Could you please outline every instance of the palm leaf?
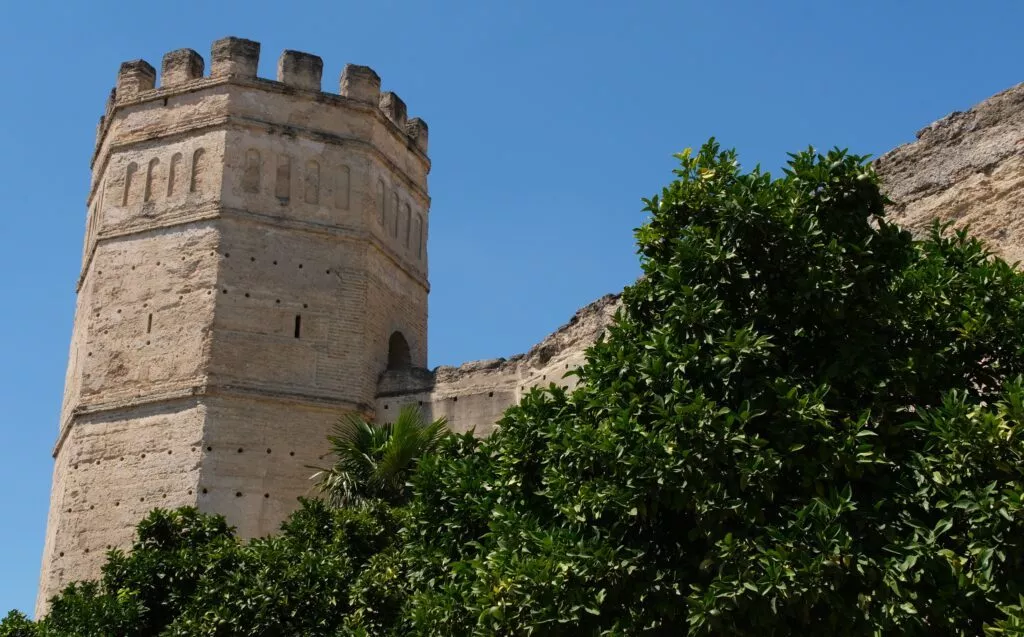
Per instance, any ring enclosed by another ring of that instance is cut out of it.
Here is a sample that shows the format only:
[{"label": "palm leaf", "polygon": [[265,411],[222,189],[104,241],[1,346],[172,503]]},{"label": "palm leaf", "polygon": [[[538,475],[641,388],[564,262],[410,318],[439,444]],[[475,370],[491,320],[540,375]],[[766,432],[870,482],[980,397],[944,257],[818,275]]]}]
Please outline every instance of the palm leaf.
[{"label": "palm leaf", "polygon": [[423,456],[434,453],[441,441],[449,432],[446,419],[440,418],[426,424],[419,409],[411,405],[403,408],[394,422],[378,425],[369,422],[357,415],[351,413],[338,419],[328,437],[334,462],[329,468],[313,467],[319,470],[312,477],[323,495],[335,506],[353,506],[361,504],[370,499],[382,499],[391,503],[400,503],[405,499],[407,481]]}]

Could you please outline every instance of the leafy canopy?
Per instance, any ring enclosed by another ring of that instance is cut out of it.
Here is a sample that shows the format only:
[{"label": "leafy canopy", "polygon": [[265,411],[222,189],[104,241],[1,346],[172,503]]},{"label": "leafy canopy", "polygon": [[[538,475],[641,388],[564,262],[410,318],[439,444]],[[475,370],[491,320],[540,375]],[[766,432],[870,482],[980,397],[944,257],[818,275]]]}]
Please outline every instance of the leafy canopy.
[{"label": "leafy canopy", "polygon": [[[674,181],[645,204],[650,218],[636,233],[644,276],[623,293],[623,308],[605,337],[589,349],[576,391],[536,390],[505,414],[498,432],[485,441],[449,436],[400,481],[411,485],[398,496],[382,488],[366,494],[402,504],[335,511],[310,503],[275,537],[243,544],[224,535],[222,521],[163,513],[140,526],[140,542],[129,557],[113,553],[100,583],[68,587],[37,634],[71,634],[56,627],[97,626],[90,634],[597,635],[940,635],[1019,634],[1024,623],[1024,522],[1021,425],[1024,420],[1024,277],[969,236],[937,226],[921,241],[885,220],[885,199],[866,159],[839,151],[794,153],[781,177],[740,170],[736,155],[711,141],[696,152],[683,152]],[[166,524],[184,525],[183,544],[141,540]],[[121,632],[143,621],[150,633]]]},{"label": "leafy canopy", "polygon": [[157,635],[176,637],[252,635],[335,637],[353,609],[349,601],[352,585],[373,557],[389,545],[397,530],[397,518],[386,507],[370,506],[353,509],[332,509],[320,501],[302,501],[302,507],[286,521],[278,535],[242,543],[220,516],[207,515],[186,507],[175,511],[155,510],[138,525],[137,536],[130,553],[111,550],[99,581],[71,584],[52,600],[49,614],[36,625],[13,613],[0,624],[0,635],[14,637],[151,637]]},{"label": "leafy canopy", "polygon": [[963,232],[944,234],[938,226],[921,242],[887,221],[876,177],[866,159],[838,151],[794,154],[780,179],[758,170],[742,174],[735,154],[711,142],[695,153],[682,153],[675,180],[646,204],[651,219],[636,232],[644,276],[624,292],[622,312],[603,340],[591,348],[578,391],[535,393],[507,413],[496,436],[454,460],[437,460],[421,470],[411,507],[416,543],[408,546],[410,574],[426,573],[410,586],[406,630],[420,634],[558,633],[593,634],[978,634],[1021,594],[1024,527],[1022,464],[1024,277]]}]

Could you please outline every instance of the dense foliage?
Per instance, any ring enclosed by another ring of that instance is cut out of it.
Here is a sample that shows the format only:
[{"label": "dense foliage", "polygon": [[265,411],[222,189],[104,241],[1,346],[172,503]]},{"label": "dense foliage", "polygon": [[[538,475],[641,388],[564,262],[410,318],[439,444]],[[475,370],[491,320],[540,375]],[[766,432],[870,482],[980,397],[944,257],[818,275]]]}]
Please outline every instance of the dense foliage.
[{"label": "dense foliage", "polygon": [[[377,555],[391,544],[398,528],[397,516],[385,506],[370,506],[357,509],[333,509],[318,501],[304,501],[301,509],[290,517],[276,536],[244,542],[238,540],[221,516],[204,515],[189,507],[173,511],[156,510],[138,525],[137,536],[130,553],[112,550],[99,581],[69,585],[53,602],[48,616],[29,633],[21,618],[9,618],[0,625],[0,635],[15,637],[48,636],[131,637],[221,635],[282,635],[335,636],[351,611],[351,586]],[[3,632],[8,624],[22,632]]]},{"label": "dense foliage", "polygon": [[348,414],[337,421],[328,440],[334,464],[320,469],[313,477],[327,500],[337,506],[357,506],[371,500],[380,500],[393,505],[403,504],[408,494],[405,485],[423,457],[434,453],[442,440],[448,433],[446,418],[440,418],[427,423],[418,407],[412,405],[404,406],[394,421],[380,424],[369,422],[357,414]]},{"label": "dense foliage", "polygon": [[499,432],[485,441],[451,436],[412,473],[404,505],[335,510],[307,502],[277,536],[244,544],[233,539],[221,520],[186,511],[155,513],[142,524],[132,554],[112,553],[101,583],[70,586],[55,600],[48,619],[29,629],[10,618],[11,634],[320,635],[792,635],[937,635],[1022,634],[1024,584],[1024,443],[1024,277],[965,234],[934,231],[920,242],[886,221],[876,178],[863,158],[840,152],[794,154],[782,178],[739,170],[735,155],[710,142],[696,153],[682,153],[676,179],[646,206],[651,219],[636,232],[644,276],[623,293],[623,309],[606,337],[590,348],[577,391],[537,390],[505,414]]}]

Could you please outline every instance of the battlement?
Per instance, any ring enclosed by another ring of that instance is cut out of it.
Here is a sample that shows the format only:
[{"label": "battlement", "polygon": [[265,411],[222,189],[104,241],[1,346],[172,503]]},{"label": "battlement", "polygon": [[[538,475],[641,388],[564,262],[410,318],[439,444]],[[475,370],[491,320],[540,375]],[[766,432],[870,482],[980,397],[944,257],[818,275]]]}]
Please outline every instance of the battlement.
[{"label": "battlement", "polygon": [[410,146],[426,156],[427,150],[427,124],[420,118],[408,118],[405,102],[394,91],[381,92],[381,77],[368,66],[346,64],[339,78],[339,88],[337,94],[321,91],[323,62],[319,56],[294,50],[284,50],[278,59],[276,80],[257,77],[260,54],[260,42],[234,37],[226,37],[211,44],[209,75],[204,75],[206,67],[203,57],[193,49],[179,49],[164,54],[160,66],[159,83],[155,68],[143,59],[124,62],[119,69],[115,86],[100,123],[100,136],[113,111],[119,106],[166,97],[167,93],[194,89],[225,82],[256,82],[300,92],[308,92],[312,99],[323,102],[335,100],[365,109],[369,105],[394,125],[394,131],[408,140]]}]

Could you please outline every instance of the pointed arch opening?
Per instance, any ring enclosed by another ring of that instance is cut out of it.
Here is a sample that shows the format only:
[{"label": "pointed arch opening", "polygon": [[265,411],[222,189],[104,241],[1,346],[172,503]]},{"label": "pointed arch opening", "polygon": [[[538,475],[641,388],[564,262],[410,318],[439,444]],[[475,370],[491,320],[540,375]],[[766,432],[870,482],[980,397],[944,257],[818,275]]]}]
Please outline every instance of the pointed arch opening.
[{"label": "pointed arch opening", "polygon": [[390,336],[389,343],[387,370],[397,370],[408,369],[412,366],[410,349],[408,343],[403,335],[400,332],[396,331]]}]

